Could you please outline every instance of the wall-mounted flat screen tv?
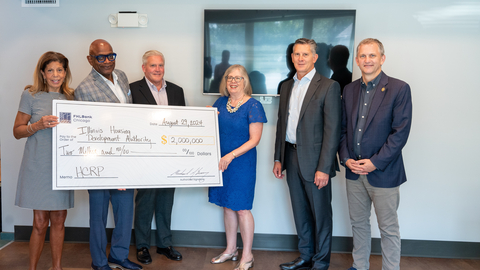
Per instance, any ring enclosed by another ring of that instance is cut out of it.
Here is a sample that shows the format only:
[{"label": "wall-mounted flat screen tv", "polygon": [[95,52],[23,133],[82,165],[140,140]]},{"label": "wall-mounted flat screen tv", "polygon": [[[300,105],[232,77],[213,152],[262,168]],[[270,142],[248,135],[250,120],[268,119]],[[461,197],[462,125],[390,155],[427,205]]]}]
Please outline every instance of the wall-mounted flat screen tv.
[{"label": "wall-mounted flat screen tv", "polygon": [[267,96],[273,96],[278,95],[279,83],[287,79],[292,78],[295,73],[291,58],[292,42],[301,37],[313,39],[317,42],[317,52],[319,56],[315,65],[316,71],[329,78],[333,75],[329,60],[331,48],[341,44],[350,51],[347,63],[347,68],[351,73],[353,65],[354,35],[356,10],[222,10],[204,10],[204,71],[203,94],[218,94],[220,83],[225,71],[230,65],[237,64],[245,66],[249,75],[254,95]]}]

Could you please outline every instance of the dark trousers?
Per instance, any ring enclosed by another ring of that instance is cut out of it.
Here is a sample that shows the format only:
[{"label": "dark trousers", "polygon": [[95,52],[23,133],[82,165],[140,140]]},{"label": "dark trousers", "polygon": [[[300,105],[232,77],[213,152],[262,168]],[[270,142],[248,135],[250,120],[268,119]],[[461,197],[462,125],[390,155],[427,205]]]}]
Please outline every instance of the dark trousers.
[{"label": "dark trousers", "polygon": [[301,176],[299,168],[299,161],[297,155],[297,150],[287,143],[285,160],[287,179],[287,183],[289,187],[292,206],[295,224],[299,241],[298,248],[302,259],[307,260],[312,260],[313,266],[317,269],[328,269],[330,262],[332,235],[331,178],[327,185],[319,190],[313,181],[315,179],[308,179],[308,182]]},{"label": "dark trousers", "polygon": [[137,249],[139,249],[143,247],[150,248],[151,232],[151,225],[153,216],[155,213],[156,232],[155,239],[157,247],[163,248],[172,246],[171,221],[172,208],[173,206],[175,188],[159,188],[157,189],[138,189],[135,201],[135,221],[134,221],[136,245]]},{"label": "dark trousers", "polygon": [[111,200],[115,225],[112,236],[111,243],[110,256],[115,259],[122,261],[128,257],[133,219],[133,204],[134,190],[121,191],[113,189],[111,190],[89,190],[90,226],[90,249],[93,265],[100,267],[108,264],[106,253],[107,240],[106,229],[109,205]]}]

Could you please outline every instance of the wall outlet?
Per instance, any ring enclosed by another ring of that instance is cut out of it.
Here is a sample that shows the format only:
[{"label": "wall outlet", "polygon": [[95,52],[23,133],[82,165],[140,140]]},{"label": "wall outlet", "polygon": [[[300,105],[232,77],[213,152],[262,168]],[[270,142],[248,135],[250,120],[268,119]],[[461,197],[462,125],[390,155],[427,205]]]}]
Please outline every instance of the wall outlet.
[{"label": "wall outlet", "polygon": [[270,96],[260,96],[259,99],[260,103],[265,104],[272,104],[272,99],[274,99]]}]

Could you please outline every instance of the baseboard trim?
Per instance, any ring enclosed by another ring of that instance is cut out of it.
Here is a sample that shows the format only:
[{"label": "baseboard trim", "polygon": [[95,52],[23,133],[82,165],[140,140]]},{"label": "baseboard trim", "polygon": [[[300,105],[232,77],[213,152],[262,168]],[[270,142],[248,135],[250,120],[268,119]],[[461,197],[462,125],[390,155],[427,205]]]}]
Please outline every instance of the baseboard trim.
[{"label": "baseboard trim", "polygon": [[[402,256],[417,257],[447,258],[464,259],[480,259],[480,243],[476,242],[441,241],[421,240],[414,240],[402,239]],[[221,232],[191,231],[183,231],[177,230],[172,232],[174,245],[184,247],[207,247],[218,248],[226,246],[225,234]],[[262,234],[257,233],[254,238],[253,249],[260,250],[287,251],[293,251],[297,250],[297,243],[298,239],[296,235]],[[65,232],[65,242],[89,242],[89,228],[77,227],[66,227]],[[353,243],[351,237],[333,237],[332,248],[332,252],[337,253],[351,253]],[[32,230],[32,226],[15,226],[14,241],[28,241]],[[379,237],[372,239],[372,254],[381,254],[380,241]],[[109,228],[107,231],[107,239],[111,239],[113,229]],[[152,231],[152,246],[155,246],[154,231]],[[238,235],[238,246],[242,245],[240,235]],[[135,242],[134,235],[132,229],[132,244]],[[46,238],[48,241],[49,235],[48,231]]]}]

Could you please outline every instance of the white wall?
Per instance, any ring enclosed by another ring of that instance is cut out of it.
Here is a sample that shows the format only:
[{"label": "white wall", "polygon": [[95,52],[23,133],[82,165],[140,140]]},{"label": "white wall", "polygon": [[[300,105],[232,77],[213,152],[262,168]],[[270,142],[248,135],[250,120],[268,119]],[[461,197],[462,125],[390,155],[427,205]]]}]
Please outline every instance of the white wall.
[{"label": "white wall", "polygon": [[[216,98],[202,95],[203,8],[284,9],[357,9],[356,44],[365,37],[376,37],[385,44],[387,58],[383,69],[387,74],[407,81],[412,87],[414,114],[411,136],[404,151],[408,180],[401,188],[401,203],[399,211],[402,239],[414,239],[480,242],[480,229],[479,200],[480,182],[476,176],[475,160],[480,150],[479,135],[480,93],[474,81],[478,77],[480,54],[480,5],[479,1],[427,0],[380,1],[330,0],[307,0],[297,3],[287,0],[245,0],[238,4],[228,4],[220,0],[137,1],[117,0],[103,0],[61,1],[61,8],[22,8],[18,1],[2,1],[0,12],[0,95],[3,228],[5,232],[13,232],[15,225],[31,225],[33,212],[14,206],[16,185],[25,139],[18,141],[12,137],[12,128],[22,89],[32,82],[32,74],[38,58],[47,50],[63,52],[70,59],[74,88],[89,73],[90,67],[86,60],[89,45],[94,39],[103,38],[109,41],[118,55],[117,68],[125,70],[131,82],[142,78],[140,58],[147,49],[158,49],[166,55],[166,78],[184,87],[188,105],[203,106],[212,104]],[[278,97],[271,105],[264,105],[269,122],[264,126],[264,134],[258,149],[258,168],[256,194],[253,212],[256,219],[256,233],[295,234],[287,186],[282,180],[275,179],[271,172]],[[172,228],[176,230],[223,231],[222,210],[208,202],[206,188],[177,189]],[[351,236],[345,196],[345,180],[343,172],[333,180],[334,236]],[[148,28],[123,29],[110,27],[106,16],[124,10],[133,10],[149,15]],[[75,207],[68,212],[67,226],[88,227],[88,195],[86,191],[76,191]],[[360,74],[356,66],[353,78],[358,78]],[[374,228],[373,235],[379,237],[378,230]],[[111,218],[108,226],[114,226]]]}]

